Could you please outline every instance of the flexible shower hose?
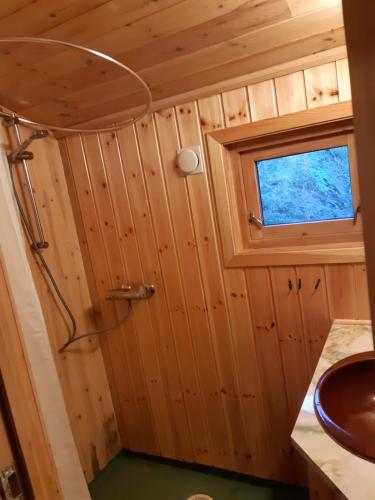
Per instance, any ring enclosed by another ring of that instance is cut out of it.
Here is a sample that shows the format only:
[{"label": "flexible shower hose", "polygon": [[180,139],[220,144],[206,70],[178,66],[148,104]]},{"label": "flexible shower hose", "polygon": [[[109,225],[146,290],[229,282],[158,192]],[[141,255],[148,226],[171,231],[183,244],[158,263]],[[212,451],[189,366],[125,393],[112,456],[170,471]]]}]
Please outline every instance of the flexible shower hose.
[{"label": "flexible shower hose", "polygon": [[120,327],[128,318],[132,310],[132,305],[131,300],[127,300],[127,308],[125,312],[118,322],[108,327],[103,328],[77,335],[77,325],[76,320],[60,289],[58,284],[44,257],[42,250],[39,246],[34,236],[33,231],[18,194],[14,179],[13,168],[13,164],[9,161],[10,175],[13,190],[16,202],[24,228],[31,242],[31,246],[39,260],[42,267],[46,273],[50,282],[68,317],[71,323],[71,329],[66,342],[59,350],[60,353],[66,350],[68,346],[79,340],[109,332]]}]

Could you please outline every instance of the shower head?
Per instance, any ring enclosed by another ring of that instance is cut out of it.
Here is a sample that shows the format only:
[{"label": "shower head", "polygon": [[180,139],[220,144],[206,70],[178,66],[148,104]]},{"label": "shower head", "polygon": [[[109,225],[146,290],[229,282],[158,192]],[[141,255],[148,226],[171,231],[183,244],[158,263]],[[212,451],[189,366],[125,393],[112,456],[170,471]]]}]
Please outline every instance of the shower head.
[{"label": "shower head", "polygon": [[[21,141],[14,151],[8,154],[8,161],[11,163],[16,163],[25,160],[29,160],[33,158],[33,153],[25,150],[34,140],[45,138],[49,134],[47,130],[34,130],[29,136],[29,137],[22,142]],[[17,123],[13,124],[17,127]]]},{"label": "shower head", "polygon": [[33,140],[35,139],[39,139],[47,137],[49,133],[48,132],[48,131],[43,129],[41,130],[36,130],[32,132],[29,138],[29,139]]}]

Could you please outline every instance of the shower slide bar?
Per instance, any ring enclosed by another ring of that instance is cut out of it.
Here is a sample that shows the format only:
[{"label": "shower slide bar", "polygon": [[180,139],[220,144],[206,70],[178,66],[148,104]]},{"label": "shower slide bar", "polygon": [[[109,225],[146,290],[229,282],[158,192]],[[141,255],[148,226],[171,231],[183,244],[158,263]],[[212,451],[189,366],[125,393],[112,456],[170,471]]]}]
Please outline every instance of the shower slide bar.
[{"label": "shower slide bar", "polygon": [[44,138],[48,136],[48,130],[34,130],[26,140],[22,141],[17,118],[8,116],[4,118],[4,124],[7,128],[13,127],[15,132],[15,137],[17,144],[16,148],[11,152],[7,156],[9,164],[22,163],[23,170],[27,188],[30,198],[31,205],[34,216],[36,230],[38,234],[38,238],[34,238],[38,248],[48,248],[48,243],[45,238],[41,221],[35,197],[28,166],[28,160],[33,159],[33,153],[25,149],[35,140]]},{"label": "shower slide bar", "polygon": [[[127,306],[121,318],[111,325],[91,331],[79,334],[77,330],[77,323],[74,315],[63,295],[53,273],[50,268],[43,254],[43,250],[49,246],[45,239],[29,173],[28,166],[28,160],[33,158],[33,154],[25,149],[36,139],[40,139],[48,136],[48,130],[35,130],[27,139],[22,142],[17,117],[13,116],[4,118],[4,125],[9,128],[13,126],[17,145],[15,149],[7,155],[10,171],[11,180],[15,198],[23,225],[27,235],[31,242],[31,247],[46,275],[71,324],[67,340],[59,350],[60,354],[74,343],[80,340],[106,333],[118,329],[129,317],[132,311],[132,301],[151,298],[155,292],[155,286],[147,283],[136,285],[125,284],[119,289],[109,291],[106,295],[106,299],[111,300],[126,300]],[[20,198],[18,194],[13,174],[13,166],[18,163],[22,163],[27,187],[30,197],[32,209],[35,220],[35,224],[39,237],[39,241],[35,236],[33,228],[24,209]],[[1,110],[0,116],[3,116]]]}]

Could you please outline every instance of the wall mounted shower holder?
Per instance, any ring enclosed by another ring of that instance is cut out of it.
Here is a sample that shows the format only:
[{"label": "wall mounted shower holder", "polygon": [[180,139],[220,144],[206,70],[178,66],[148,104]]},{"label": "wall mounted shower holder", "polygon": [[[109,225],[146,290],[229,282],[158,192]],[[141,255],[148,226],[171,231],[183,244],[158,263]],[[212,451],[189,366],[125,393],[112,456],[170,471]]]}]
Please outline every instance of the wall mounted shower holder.
[{"label": "wall mounted shower holder", "polygon": [[144,283],[139,285],[124,284],[118,289],[111,290],[107,292],[105,298],[108,300],[138,300],[145,299],[149,298],[153,296],[155,292],[155,286],[152,284],[148,284]]}]

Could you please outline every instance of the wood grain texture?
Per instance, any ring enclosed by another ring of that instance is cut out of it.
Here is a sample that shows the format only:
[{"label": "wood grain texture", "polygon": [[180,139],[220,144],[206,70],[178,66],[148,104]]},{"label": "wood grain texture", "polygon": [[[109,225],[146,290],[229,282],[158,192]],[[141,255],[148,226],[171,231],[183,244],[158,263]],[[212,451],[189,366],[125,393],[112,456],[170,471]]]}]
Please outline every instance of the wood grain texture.
[{"label": "wood grain texture", "polygon": [[[243,270],[224,269],[223,276],[227,299],[227,306],[231,323],[232,338],[234,353],[234,361],[237,366],[238,379],[247,445],[251,453],[252,463],[248,463],[249,472],[256,475],[262,475],[267,474],[269,468],[268,459],[270,451],[267,433],[264,422],[264,413],[263,398],[260,388],[259,372],[255,352],[255,345],[253,332],[248,326],[251,321],[245,275]],[[235,120],[238,124],[249,120],[248,101],[245,87],[235,93],[223,95],[222,102],[216,97],[199,100],[198,105],[200,122],[202,131],[207,132],[224,125],[222,116],[227,117],[226,123],[232,124]]]},{"label": "wood grain texture", "polygon": [[[374,285],[375,269],[375,244],[373,226],[373,215],[375,211],[375,206],[372,188],[374,184],[374,171],[372,167],[373,159],[373,141],[374,119],[373,113],[374,95],[369,91],[372,87],[374,76],[373,64],[375,59],[368,38],[373,28],[374,4],[370,3],[366,4],[363,9],[358,9],[358,5],[345,0],[343,1],[346,25],[346,31],[349,42],[350,52],[350,62],[351,80],[353,91],[353,103],[356,115],[356,139],[358,146],[358,165],[361,194],[363,204],[364,232],[364,239],[367,259],[370,303],[371,313],[371,320],[375,319],[375,289]],[[374,343],[375,345],[375,335],[373,331]]]},{"label": "wood grain texture", "polygon": [[351,91],[350,80],[348,60],[346,58],[336,61],[336,66],[338,81],[338,85],[339,99],[340,101],[351,100]]},{"label": "wood grain texture", "polygon": [[[3,36],[35,36],[66,41],[87,46],[105,52],[139,72],[152,89],[154,101],[215,84],[226,79],[239,77],[302,57],[312,57],[345,44],[341,6],[339,1],[319,2],[314,9],[311,2],[290,2],[284,0],[213,0],[203,3],[199,0],[164,0],[156,2],[109,0],[87,0],[77,3],[65,0],[52,5],[46,0],[36,2],[4,0],[0,12],[0,28]],[[49,49],[35,45],[19,46],[4,44],[1,56],[0,85],[2,92],[2,103],[15,111],[24,112],[32,119],[62,125],[75,124],[97,119],[141,104],[145,98],[135,80],[108,63],[95,61],[95,57],[54,47]]]},{"label": "wood grain texture", "polygon": [[306,100],[304,73],[300,71],[285,76],[276,78],[275,80],[276,94],[278,106],[278,111],[279,115],[301,111],[307,109]]},{"label": "wood grain texture", "polygon": [[[102,354],[97,339],[88,339],[75,345],[63,354],[57,352],[67,338],[69,325],[64,312],[44,273],[40,267],[27,244],[29,260],[42,307],[53,352],[76,444],[87,480],[91,480],[117,452],[119,448],[117,425]],[[50,137],[41,141],[36,141],[31,147],[36,159],[30,163],[30,173],[43,228],[50,247],[44,251],[44,255],[64,295],[76,318],[79,333],[96,329],[96,320],[89,292],[65,177],[57,140]],[[26,194],[25,181],[20,170],[17,171],[18,188],[26,208],[30,214],[29,198]],[[23,129],[22,134],[26,137],[27,131]]]},{"label": "wood grain texture", "polygon": [[314,370],[318,361],[324,345],[327,333],[330,328],[331,322],[329,311],[327,296],[327,284],[323,266],[298,266],[296,270],[297,272],[297,286],[300,286],[299,294],[300,304],[305,335],[306,348],[310,372]]},{"label": "wood grain texture", "polygon": [[[166,184],[172,221],[186,301],[186,310],[189,321],[192,341],[201,390],[204,417],[209,427],[209,441],[211,448],[210,454],[220,461],[223,452],[228,446],[225,441],[226,431],[223,402],[219,395],[219,381],[215,361],[214,352],[207,312],[206,298],[204,294],[198,254],[187,185],[176,172],[175,155],[176,150],[179,146],[179,140],[175,112],[173,108],[156,114],[156,122],[162,160],[164,167]],[[193,333],[197,331],[201,332],[198,336]]]},{"label": "wood grain texture", "polygon": [[278,325],[280,348],[284,371],[288,398],[289,416],[292,428],[298,415],[301,403],[307,390],[310,379],[311,373],[308,367],[305,334],[303,327],[300,309],[298,301],[298,291],[299,293],[295,268],[287,266],[281,267],[274,267],[270,269],[271,281],[275,306],[276,324]]},{"label": "wood grain texture", "polygon": [[[350,305],[349,314],[366,317],[369,313],[360,297],[367,297],[363,264],[326,265],[227,269],[224,265],[213,195],[211,169],[207,156],[206,133],[274,116],[307,105],[304,73],[278,81],[268,80],[161,110],[145,118],[135,127],[123,129],[116,133],[85,139],[83,148],[79,138],[64,139],[78,196],[74,206],[84,230],[81,239],[87,242],[100,305],[111,280],[149,281],[157,283],[156,297],[136,305],[132,320],[126,327],[134,338],[118,353],[118,337],[125,338],[125,332],[114,332],[107,340],[104,355],[107,367],[111,366],[111,388],[121,400],[127,390],[119,376],[125,368],[134,382],[144,373],[142,394],[145,399],[141,407],[135,395],[127,402],[126,410],[118,414],[124,447],[137,450],[139,431],[134,418],[142,418],[149,437],[144,442],[144,451],[288,482],[297,482],[298,475],[292,455],[289,435],[309,380],[329,330],[331,319]],[[176,151],[179,147],[200,144],[205,154],[204,174],[182,177],[176,166]],[[330,88],[334,65],[315,69],[308,77],[311,88]],[[94,179],[97,170],[106,171],[95,181],[97,189],[92,189],[84,179]],[[345,72],[340,72],[338,89],[346,89]],[[116,355],[116,365],[110,361]]]},{"label": "wood grain texture", "polygon": [[338,93],[339,95],[337,80],[337,75],[335,65],[334,63],[326,63],[328,64],[306,69],[304,73],[306,84],[306,95],[308,108],[313,108],[335,103],[339,100]]},{"label": "wood grain texture", "polygon": [[249,98],[250,102],[251,118],[253,122],[260,120],[274,117],[278,115],[277,107],[275,89],[274,79],[272,79],[250,85],[248,87]]},{"label": "wood grain texture", "polygon": [[[7,389],[7,395],[16,431],[21,447],[34,495],[42,500],[58,499],[62,498],[55,462],[54,462],[44,424],[41,419],[40,410],[29,364],[28,364],[17,315],[2,255],[0,252],[0,312],[2,320],[0,327],[0,365],[4,384]],[[2,459],[9,458],[9,448],[6,458],[2,455]],[[4,449],[2,444],[2,453]]]},{"label": "wood grain texture", "polygon": [[9,442],[7,430],[6,429],[2,413],[0,410],[0,469],[3,469],[9,465],[14,463],[14,457]]}]

